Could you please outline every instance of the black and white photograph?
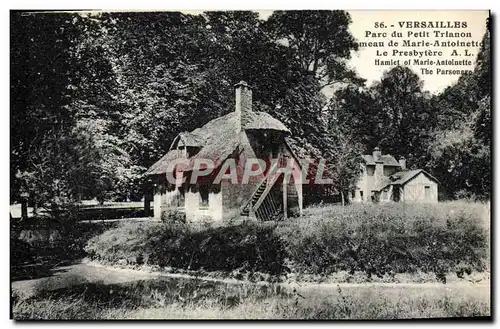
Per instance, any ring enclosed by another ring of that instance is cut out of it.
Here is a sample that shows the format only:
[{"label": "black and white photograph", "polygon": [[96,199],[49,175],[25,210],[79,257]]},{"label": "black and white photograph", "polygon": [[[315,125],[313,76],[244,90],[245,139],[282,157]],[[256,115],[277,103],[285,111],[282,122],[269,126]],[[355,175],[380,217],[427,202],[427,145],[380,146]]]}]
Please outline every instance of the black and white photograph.
[{"label": "black and white photograph", "polygon": [[491,290],[492,104],[491,16],[486,10],[160,10],[11,10],[9,14],[10,170],[10,318],[16,322],[28,320],[398,320],[403,319],[492,320]]}]

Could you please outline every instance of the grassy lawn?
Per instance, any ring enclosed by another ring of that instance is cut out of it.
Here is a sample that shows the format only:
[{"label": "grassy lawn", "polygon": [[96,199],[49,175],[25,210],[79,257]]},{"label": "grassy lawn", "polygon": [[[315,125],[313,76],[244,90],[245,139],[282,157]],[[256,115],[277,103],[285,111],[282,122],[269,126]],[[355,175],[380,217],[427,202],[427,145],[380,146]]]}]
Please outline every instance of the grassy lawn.
[{"label": "grassy lawn", "polygon": [[13,315],[15,319],[384,319],[474,317],[491,315],[489,287],[485,285],[454,285],[390,286],[365,285],[314,289],[278,289],[274,286],[237,285],[206,283],[193,281],[189,282],[175,280],[167,282],[157,279],[130,284],[111,285],[97,284],[86,284],[67,289],[43,293],[26,299],[17,297],[13,305]]},{"label": "grassy lawn", "polygon": [[319,319],[389,319],[470,317],[490,316],[490,305],[487,296],[476,295],[464,297],[463,294],[446,292],[444,288],[438,290],[433,289],[423,292],[419,289],[389,288],[385,289],[369,288],[357,288],[328,296],[303,298],[272,298],[256,301],[250,299],[241,303],[234,307],[227,307],[209,299],[200,305],[190,305],[175,303],[167,306],[139,308],[132,310],[116,309],[104,311],[102,315],[106,318],[113,319]]}]

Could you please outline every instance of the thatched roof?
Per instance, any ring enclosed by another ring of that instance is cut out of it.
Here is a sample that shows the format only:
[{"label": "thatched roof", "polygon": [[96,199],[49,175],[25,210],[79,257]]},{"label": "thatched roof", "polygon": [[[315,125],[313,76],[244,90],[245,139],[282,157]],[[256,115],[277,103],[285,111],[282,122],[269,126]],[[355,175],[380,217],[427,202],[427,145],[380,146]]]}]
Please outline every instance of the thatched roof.
[{"label": "thatched roof", "polygon": [[166,173],[168,168],[168,164],[176,159],[181,157],[181,153],[178,149],[175,149],[171,150],[159,160],[154,164],[146,171],[145,175],[156,175]]},{"label": "thatched roof", "polygon": [[240,114],[233,112],[213,120],[189,133],[184,131],[178,135],[172,144],[171,149],[168,153],[150,168],[146,173],[148,175],[165,174],[168,167],[168,163],[174,159],[167,156],[177,148],[177,143],[186,146],[196,146],[202,149],[193,157],[189,159],[193,165],[195,159],[209,159],[215,162],[216,165],[219,165],[240,146],[242,146],[241,141],[240,131],[249,130],[272,130],[284,132],[289,135],[290,131],[283,123],[264,112],[252,112],[247,113],[245,124],[241,128],[241,119]]},{"label": "thatched roof", "polygon": [[290,135],[290,130],[280,121],[274,118],[270,114],[263,112],[250,112],[247,117],[247,122],[244,127],[245,130],[257,130],[261,129],[266,130],[274,130],[286,132]]},{"label": "thatched roof", "polygon": [[179,139],[179,143],[180,143],[185,146],[190,147],[195,147],[200,146],[203,142],[204,141],[200,140],[199,139],[197,136],[192,134],[188,132],[183,132],[178,135]]}]

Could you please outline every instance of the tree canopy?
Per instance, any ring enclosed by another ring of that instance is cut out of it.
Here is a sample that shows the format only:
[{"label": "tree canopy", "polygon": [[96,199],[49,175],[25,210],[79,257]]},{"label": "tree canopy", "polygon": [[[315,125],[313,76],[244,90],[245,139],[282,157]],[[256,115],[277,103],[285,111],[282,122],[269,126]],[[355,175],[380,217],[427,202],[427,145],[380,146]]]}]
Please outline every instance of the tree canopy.
[{"label": "tree canopy", "polygon": [[[327,159],[331,164],[330,172],[340,190],[347,193],[355,183],[359,167],[359,155],[377,146],[395,155],[405,155],[410,165],[428,169],[439,178],[450,196],[458,189],[486,197],[492,182],[489,165],[491,136],[489,32],[487,34],[473,74],[461,77],[458,82],[438,95],[431,95],[423,90],[420,78],[408,68],[396,67],[385,72],[380,81],[368,87],[348,64],[352,51],[359,49],[349,30],[350,16],[346,11],[276,11],[264,22],[257,13],[245,11],[216,11],[193,15],[176,12],[132,12],[79,14],[75,13],[41,14],[11,12],[11,202],[18,201],[21,194],[28,193],[33,203],[55,207],[94,197],[100,200],[141,199],[145,170],[166,153],[172,141],[179,132],[191,130],[233,110],[234,84],[243,79],[255,88],[254,105],[256,109],[270,113],[291,129],[293,138],[290,143],[304,155]],[[322,88],[336,84],[336,92],[329,100]]]}]

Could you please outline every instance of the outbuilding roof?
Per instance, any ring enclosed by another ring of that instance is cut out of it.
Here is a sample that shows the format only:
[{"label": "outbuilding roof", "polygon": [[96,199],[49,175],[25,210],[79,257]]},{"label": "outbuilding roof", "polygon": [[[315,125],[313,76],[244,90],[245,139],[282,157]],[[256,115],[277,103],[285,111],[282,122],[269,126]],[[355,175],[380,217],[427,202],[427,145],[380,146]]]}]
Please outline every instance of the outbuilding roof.
[{"label": "outbuilding roof", "polygon": [[[391,166],[400,166],[399,162],[391,155],[381,155],[378,162],[384,164],[382,165]],[[362,155],[363,158],[367,166],[368,165],[375,165],[377,162],[374,156],[372,155]]]},{"label": "outbuilding roof", "polygon": [[401,171],[397,172],[392,175],[381,180],[379,191],[386,187],[390,185],[404,185],[412,179],[421,173],[422,173],[432,180],[438,183],[437,179],[423,169],[415,169],[417,170]]},{"label": "outbuilding roof", "polygon": [[390,176],[391,182],[391,184],[396,185],[403,185],[413,178],[417,176],[418,174],[423,173],[431,179],[437,182],[438,182],[436,178],[435,178],[424,170],[422,169],[416,169],[418,170],[401,171],[394,174]]}]

